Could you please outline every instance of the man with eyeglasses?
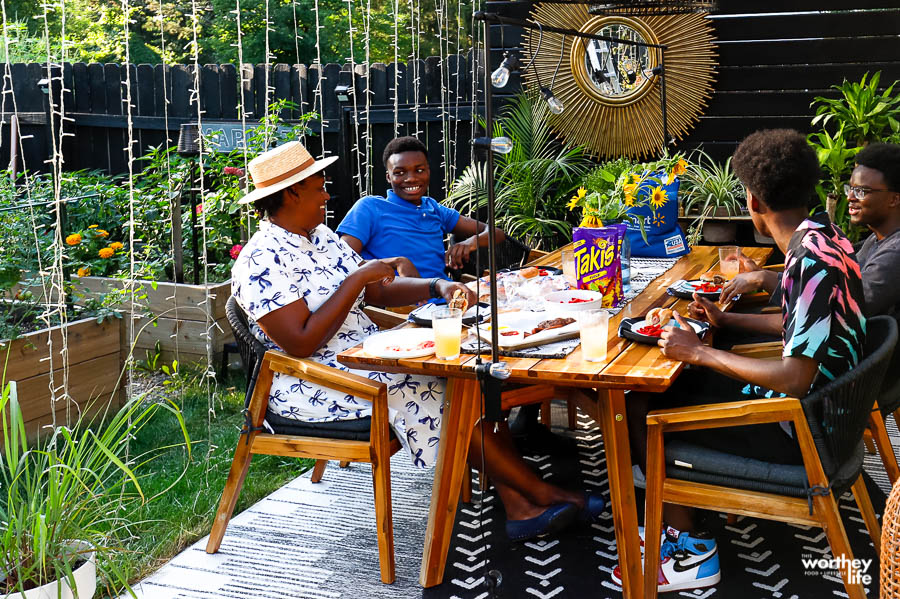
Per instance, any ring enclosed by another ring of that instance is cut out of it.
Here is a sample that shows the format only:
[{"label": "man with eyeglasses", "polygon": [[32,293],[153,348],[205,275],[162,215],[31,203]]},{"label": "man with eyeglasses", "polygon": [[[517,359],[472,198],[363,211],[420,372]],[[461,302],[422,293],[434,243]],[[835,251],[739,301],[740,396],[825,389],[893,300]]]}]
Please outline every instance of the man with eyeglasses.
[{"label": "man with eyeglasses", "polygon": [[[874,143],[867,146],[856,155],[856,164],[849,183],[843,187],[848,200],[848,210],[851,223],[869,228],[873,233],[862,243],[856,246],[856,256],[861,268],[863,286],[866,302],[866,310],[869,315],[887,314],[900,316],[900,286],[896,283],[900,278],[900,144]],[[772,271],[754,270],[741,274],[723,288],[721,299],[727,301],[734,295],[762,288],[774,293],[778,283],[778,274]],[[754,268],[752,261],[741,261],[747,268]]]}]

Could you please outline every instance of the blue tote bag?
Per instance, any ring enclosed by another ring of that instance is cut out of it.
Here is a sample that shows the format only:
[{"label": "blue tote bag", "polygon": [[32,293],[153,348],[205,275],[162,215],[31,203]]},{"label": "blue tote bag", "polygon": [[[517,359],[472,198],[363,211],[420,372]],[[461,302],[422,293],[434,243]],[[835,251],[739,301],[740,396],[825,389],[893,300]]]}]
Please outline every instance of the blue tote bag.
[{"label": "blue tote bag", "polygon": [[[680,182],[677,176],[670,184],[661,184],[653,180],[645,180],[638,191],[638,196],[644,200],[643,205],[627,209],[629,216],[642,220],[647,239],[645,243],[638,223],[628,220],[628,239],[631,245],[631,255],[642,257],[677,257],[687,254],[690,250],[683,232],[677,221],[678,211],[678,193]],[[661,187],[663,193],[653,199],[652,194],[656,187]],[[653,174],[663,182],[666,177],[664,172]]]}]

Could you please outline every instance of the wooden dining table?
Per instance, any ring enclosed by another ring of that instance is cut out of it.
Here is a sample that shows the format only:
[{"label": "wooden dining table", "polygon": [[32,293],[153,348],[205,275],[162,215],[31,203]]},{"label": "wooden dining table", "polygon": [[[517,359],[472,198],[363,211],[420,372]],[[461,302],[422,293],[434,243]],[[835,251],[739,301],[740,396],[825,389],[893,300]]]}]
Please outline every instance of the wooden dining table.
[{"label": "wooden dining table", "polygon": [[[685,314],[688,301],[669,296],[666,289],[680,279],[695,279],[705,272],[717,270],[718,254],[716,246],[695,246],[690,253],[678,259],[674,266],[654,280],[609,321],[607,362],[589,362],[582,359],[580,347],[563,359],[503,358],[512,374],[507,382],[531,385],[551,385],[573,401],[601,427],[609,478],[610,500],[622,579],[624,598],[639,599],[644,596],[637,514],[626,413],[626,390],[663,392],[674,382],[684,366],[682,362],[666,358],[656,346],[631,342],[617,335],[619,324],[623,318],[642,316],[653,307],[673,307]],[[391,359],[372,357],[360,345],[340,353],[337,360],[353,368],[446,377],[447,381],[439,447],[419,581],[423,587],[433,587],[442,582],[463,477],[470,474],[466,459],[473,427],[482,414],[482,404],[475,373],[476,355],[462,354],[456,360],[440,360],[433,356],[413,359]],[[771,248],[745,248],[743,252],[762,266],[772,252]],[[561,266],[560,254],[566,246],[531,263],[535,266]]]}]

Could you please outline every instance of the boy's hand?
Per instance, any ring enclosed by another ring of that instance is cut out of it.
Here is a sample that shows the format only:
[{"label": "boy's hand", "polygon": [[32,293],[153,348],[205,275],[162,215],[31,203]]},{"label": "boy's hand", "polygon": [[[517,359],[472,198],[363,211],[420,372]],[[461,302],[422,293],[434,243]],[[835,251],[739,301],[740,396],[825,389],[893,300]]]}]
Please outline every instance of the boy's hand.
[{"label": "boy's hand", "polygon": [[665,357],[690,363],[697,363],[700,349],[703,345],[691,326],[676,310],[674,316],[680,327],[669,326],[664,328],[658,343]]}]

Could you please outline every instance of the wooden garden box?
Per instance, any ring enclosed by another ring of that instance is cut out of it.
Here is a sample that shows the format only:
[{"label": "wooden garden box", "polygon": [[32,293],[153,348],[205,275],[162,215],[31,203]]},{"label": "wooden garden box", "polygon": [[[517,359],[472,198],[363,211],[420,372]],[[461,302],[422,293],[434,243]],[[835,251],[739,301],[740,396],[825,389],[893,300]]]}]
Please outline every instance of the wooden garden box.
[{"label": "wooden garden box", "polygon": [[[196,362],[205,363],[207,358],[207,340],[211,343],[214,365],[218,363],[225,343],[233,340],[233,335],[225,314],[225,307],[231,292],[230,281],[200,285],[165,282],[135,281],[133,286],[140,291],[136,292],[133,323],[136,339],[134,355],[136,359],[144,359],[148,350],[153,351],[158,340],[162,351],[162,359],[168,362],[177,358],[181,363]],[[72,279],[76,292],[84,292],[86,297],[109,291],[115,286],[125,287],[129,281],[113,278],[88,276]],[[123,327],[123,349],[127,353],[130,334],[127,327]],[[147,311],[157,317],[157,326],[150,324],[151,317],[143,315]],[[123,312],[131,312],[130,301],[120,306]]]},{"label": "wooden garden box", "polygon": [[[16,381],[19,402],[22,408],[27,435],[32,440],[41,427],[52,423],[55,410],[57,424],[74,424],[82,412],[90,416],[110,408],[113,412],[122,404],[124,396],[120,379],[125,357],[120,341],[124,320],[113,318],[98,324],[95,318],[88,318],[28,334],[16,340],[0,342],[0,354],[5,361],[9,350],[5,379]],[[51,346],[53,354],[53,381],[58,401],[52,403],[50,390]],[[61,399],[64,376],[67,375],[69,400]],[[68,373],[64,373],[64,332],[68,358]]]}]

